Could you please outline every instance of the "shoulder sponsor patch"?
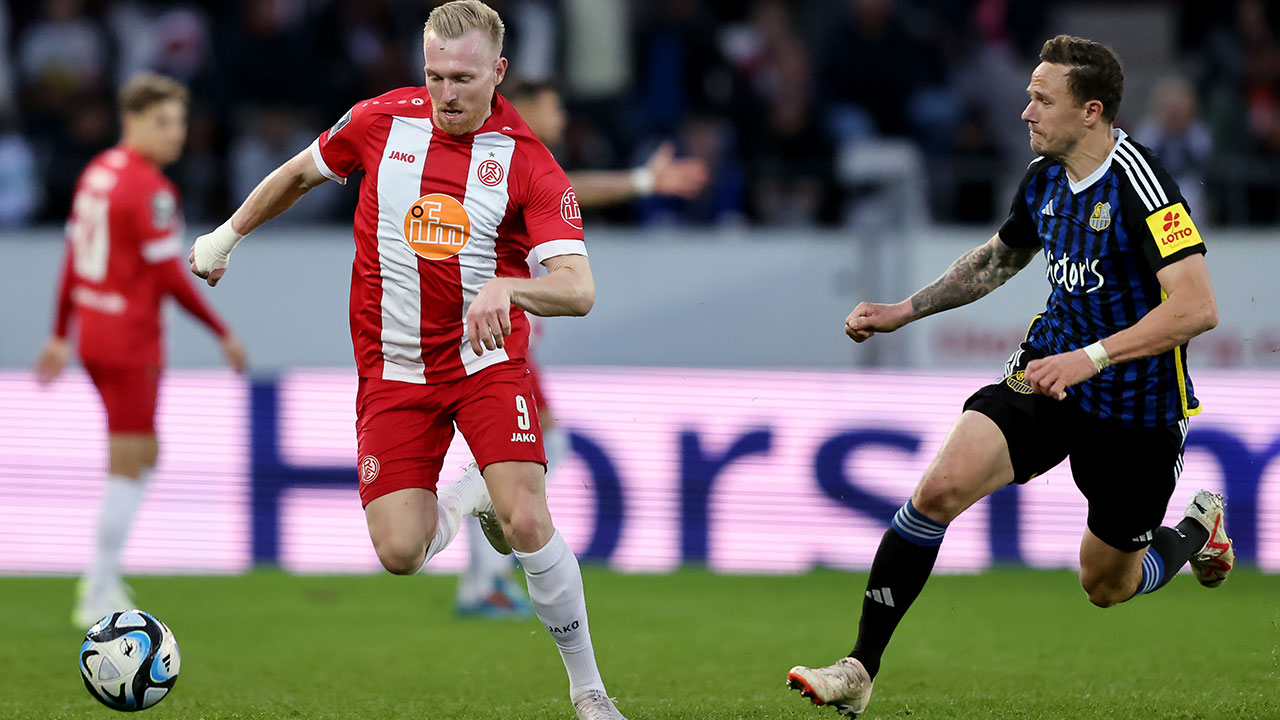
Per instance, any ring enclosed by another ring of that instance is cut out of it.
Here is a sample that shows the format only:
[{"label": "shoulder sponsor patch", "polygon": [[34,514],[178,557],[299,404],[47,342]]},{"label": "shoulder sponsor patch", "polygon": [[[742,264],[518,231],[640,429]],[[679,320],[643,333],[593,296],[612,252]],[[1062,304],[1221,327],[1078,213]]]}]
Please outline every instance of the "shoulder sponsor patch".
[{"label": "shoulder sponsor patch", "polygon": [[176,200],[172,193],[167,190],[160,190],[153,195],[151,201],[152,225],[158,229],[166,229],[172,225],[176,211]]},{"label": "shoulder sponsor patch", "polygon": [[1158,247],[1161,257],[1166,257],[1181,250],[1203,244],[1202,238],[1182,202],[1159,210],[1147,217],[1146,222]]},{"label": "shoulder sponsor patch", "polygon": [[350,122],[352,115],[352,109],[349,109],[331,128],[329,131],[329,137],[331,137],[337,133]]}]

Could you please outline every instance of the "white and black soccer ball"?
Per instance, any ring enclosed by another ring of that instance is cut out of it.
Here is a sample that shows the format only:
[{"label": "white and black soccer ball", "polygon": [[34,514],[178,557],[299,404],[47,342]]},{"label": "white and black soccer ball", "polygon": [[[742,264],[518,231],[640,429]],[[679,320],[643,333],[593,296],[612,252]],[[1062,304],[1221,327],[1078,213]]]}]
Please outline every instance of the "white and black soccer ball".
[{"label": "white and black soccer ball", "polygon": [[176,682],[180,667],[179,649],[172,631],[158,619],[149,613],[137,609],[111,613],[89,629],[80,650],[79,661],[82,678],[90,694],[106,706],[119,711],[138,711],[154,706],[167,695]]}]

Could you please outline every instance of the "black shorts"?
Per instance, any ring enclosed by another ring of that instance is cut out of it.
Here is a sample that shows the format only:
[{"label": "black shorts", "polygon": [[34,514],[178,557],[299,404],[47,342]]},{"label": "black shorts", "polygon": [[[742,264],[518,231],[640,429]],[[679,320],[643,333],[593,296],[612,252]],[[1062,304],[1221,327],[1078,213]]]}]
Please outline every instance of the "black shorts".
[{"label": "black shorts", "polygon": [[977,411],[992,419],[1006,438],[1014,471],[1014,482],[1022,484],[1056,466],[1068,456],[1074,481],[1088,502],[1088,529],[1110,546],[1129,553],[1149,546],[1154,530],[1160,526],[1181,469],[1187,421],[1159,428],[1125,426],[1115,421],[1101,419],[1085,412],[1069,397],[1061,402],[1033,392],[1023,379],[1026,363],[1033,358],[1024,352],[1022,361],[1004,381],[980,389],[965,402],[964,409]]}]

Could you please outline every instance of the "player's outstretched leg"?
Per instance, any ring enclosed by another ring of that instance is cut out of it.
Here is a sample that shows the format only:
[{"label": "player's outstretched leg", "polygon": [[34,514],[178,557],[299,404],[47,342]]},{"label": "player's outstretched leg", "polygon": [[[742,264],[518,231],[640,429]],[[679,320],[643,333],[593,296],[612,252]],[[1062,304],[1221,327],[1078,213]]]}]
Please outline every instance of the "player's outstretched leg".
[{"label": "player's outstretched leg", "polygon": [[108,613],[133,608],[133,602],[121,576],[120,561],[125,542],[147,485],[150,473],[145,471],[139,478],[111,475],[108,479],[100,510],[92,564],[78,586],[78,595],[73,621],[78,627],[87,628]]},{"label": "player's outstretched leg", "polygon": [[72,618],[75,625],[83,630],[110,613],[135,607],[130,592],[122,579],[121,556],[138,508],[149,484],[158,453],[158,446],[154,432],[113,432],[109,433],[108,477],[100,508],[92,563],[78,587],[78,595]]},{"label": "player's outstretched leg", "polygon": [[857,640],[849,656],[826,668],[794,667],[788,674],[787,685],[800,691],[818,705],[835,705],[842,714],[856,716],[866,708],[882,656],[898,624],[923,589],[932,572],[948,523],[977,501],[1015,479],[1006,441],[999,427],[987,415],[969,409],[960,416],[912,497],[897,511],[877,550],[865,590]]}]

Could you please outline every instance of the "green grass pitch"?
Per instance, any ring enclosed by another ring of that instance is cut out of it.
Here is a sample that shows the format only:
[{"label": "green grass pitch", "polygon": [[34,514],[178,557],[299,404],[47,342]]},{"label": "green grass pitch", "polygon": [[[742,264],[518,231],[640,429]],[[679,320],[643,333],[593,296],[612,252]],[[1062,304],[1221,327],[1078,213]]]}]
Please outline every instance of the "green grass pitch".
[{"label": "green grass pitch", "polygon": [[[1072,573],[1000,569],[978,576],[934,577],[891,644],[866,718],[1280,718],[1280,577],[1239,570],[1220,590],[1206,590],[1184,575],[1158,593],[1106,611],[1090,606]],[[535,621],[456,620],[451,614],[455,578],[371,576],[297,577],[271,571],[235,577],[145,577],[132,580],[139,605],[164,619],[175,630],[184,658],[175,692],[145,715],[147,720],[256,718],[363,719],[573,718],[562,667],[549,636]],[[828,664],[850,649],[866,575],[824,571],[788,577],[723,576],[693,569],[663,576],[626,576],[592,568],[585,572],[595,648],[609,689],[630,719],[837,718],[785,688],[785,673],[792,664]],[[75,665],[81,635],[68,624],[74,581],[63,578],[0,578],[0,718],[115,718],[118,714],[97,704],[83,688]]]}]

